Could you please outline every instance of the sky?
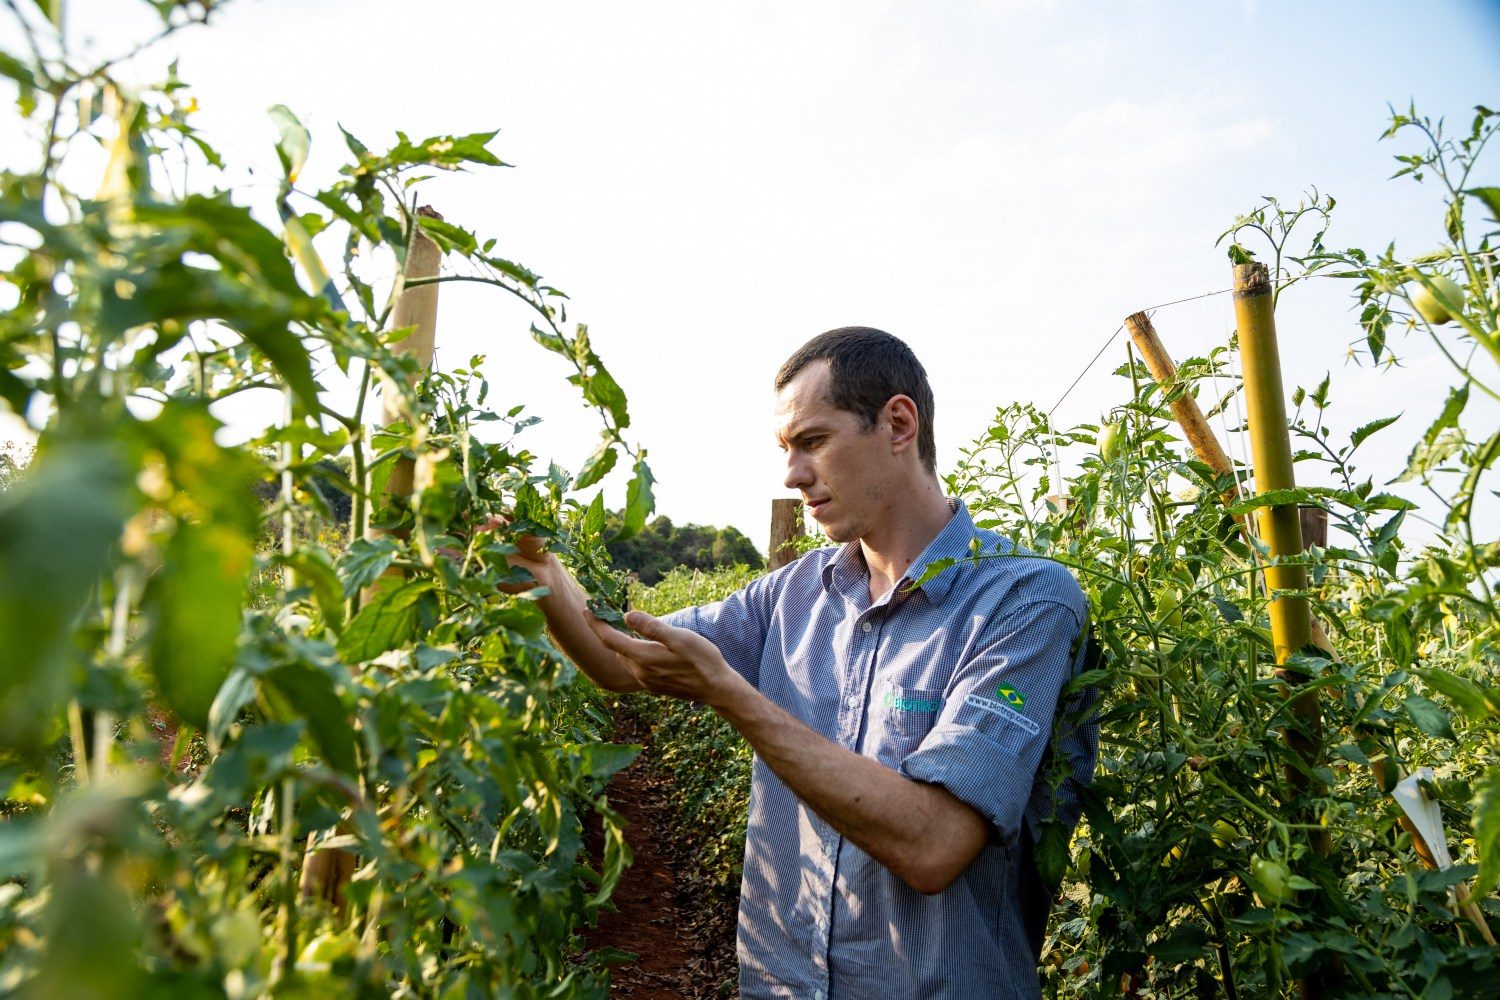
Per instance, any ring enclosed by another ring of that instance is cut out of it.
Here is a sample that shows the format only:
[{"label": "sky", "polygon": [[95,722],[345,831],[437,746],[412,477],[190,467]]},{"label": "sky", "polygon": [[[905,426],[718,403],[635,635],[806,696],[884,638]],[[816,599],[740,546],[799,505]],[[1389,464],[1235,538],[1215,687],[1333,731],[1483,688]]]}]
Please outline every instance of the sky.
[{"label": "sky", "polygon": [[[329,181],[343,158],[340,124],[374,147],[395,137],[502,130],[492,147],[513,169],[442,175],[423,187],[425,201],[569,293],[571,318],[588,322],[593,343],[630,397],[633,436],[650,450],[659,510],[676,521],[735,525],[764,547],[771,498],[790,495],[773,433],[771,379],[782,361],[806,339],[833,326],[874,325],[906,339],[926,366],[935,390],[940,471],[1012,400],[1053,408],[1057,428],[1092,420],[1128,399],[1129,385],[1109,372],[1125,360],[1123,334],[1087,369],[1129,312],[1228,287],[1231,268],[1217,237],[1265,194],[1292,201],[1312,186],[1339,199],[1327,243],[1421,254],[1442,239],[1438,191],[1389,177],[1411,140],[1379,143],[1393,103],[1465,125],[1475,103],[1500,104],[1500,3],[1086,2],[1079,0],[684,2],[236,0],[206,29],[191,29],[128,68],[144,81],[172,57],[200,102],[196,123],[230,160],[255,167],[238,194],[269,218],[277,167],[267,106],[284,102],[312,129],[314,150],[300,186]],[[1350,284],[1326,279],[1288,290],[1277,313],[1287,384],[1313,385],[1331,370],[1338,428],[1402,410],[1403,420],[1369,444],[1376,479],[1392,477],[1454,380],[1436,353],[1415,339],[1395,339],[1404,367],[1379,373],[1347,364],[1348,345],[1359,337]],[[598,437],[559,360],[531,344],[526,314],[492,290],[453,283],[441,291],[437,363],[453,367],[482,352],[498,409],[523,401],[543,422],[525,433],[531,449],[576,470]],[[1174,356],[1200,355],[1226,341],[1234,320],[1228,295],[1158,309],[1154,322]],[[148,28],[151,14],[124,0],[72,0],[72,37],[113,53]],[[623,502],[623,475],[605,481],[610,505]],[[253,405],[225,416],[247,426],[259,419]],[[1476,407],[1469,419],[1493,423],[1498,411]],[[1497,183],[1495,159],[1477,182]]]}]

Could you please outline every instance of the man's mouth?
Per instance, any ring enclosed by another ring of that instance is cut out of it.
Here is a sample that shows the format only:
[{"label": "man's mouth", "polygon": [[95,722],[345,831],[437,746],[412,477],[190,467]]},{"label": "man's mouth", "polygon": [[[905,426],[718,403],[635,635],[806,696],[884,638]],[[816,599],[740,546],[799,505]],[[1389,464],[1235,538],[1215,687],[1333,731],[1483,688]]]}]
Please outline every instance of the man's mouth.
[{"label": "man's mouth", "polygon": [[828,502],[827,498],[820,500],[805,500],[804,504],[807,510],[812,516],[817,517],[820,510],[824,508]]}]

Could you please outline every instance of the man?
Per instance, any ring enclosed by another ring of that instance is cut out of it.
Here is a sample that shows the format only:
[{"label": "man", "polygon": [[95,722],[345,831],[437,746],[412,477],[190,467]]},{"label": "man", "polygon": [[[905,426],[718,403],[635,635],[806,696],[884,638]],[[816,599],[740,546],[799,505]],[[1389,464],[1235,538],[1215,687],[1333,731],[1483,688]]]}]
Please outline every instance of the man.
[{"label": "man", "polygon": [[[815,551],[715,604],[657,619],[637,611],[626,616],[639,639],[612,629],[588,614],[583,595],[554,557],[533,549],[516,560],[551,591],[541,602],[555,639],[596,682],[614,691],[645,690],[708,704],[734,726],[756,751],[739,923],[742,998],[838,999],[1039,997],[1036,961],[1047,904],[1030,856],[1038,823],[1060,817],[1069,829],[1077,813],[1068,788],[1039,776],[1061,690],[1076,670],[1087,605],[1071,575],[1055,563],[1016,551],[993,532],[976,529],[962,503],[945,498],[936,475],[932,395],[923,369],[906,344],[878,330],[845,327],[816,337],[792,356],[777,376],[777,438],[787,456],[787,482],[837,547]],[[1061,747],[1082,782],[1092,771],[1096,734],[1078,729]]]}]

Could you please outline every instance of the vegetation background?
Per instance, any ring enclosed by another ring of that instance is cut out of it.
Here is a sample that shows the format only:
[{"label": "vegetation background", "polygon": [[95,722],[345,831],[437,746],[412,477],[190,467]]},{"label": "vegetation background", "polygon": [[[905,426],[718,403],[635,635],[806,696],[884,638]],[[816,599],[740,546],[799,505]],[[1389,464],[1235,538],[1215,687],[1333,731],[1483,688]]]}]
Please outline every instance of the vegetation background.
[{"label": "vegetation background", "polygon": [[[0,173],[0,400],[36,434],[35,455],[7,460],[0,502],[0,758],[0,991],[42,996],[604,996],[614,955],[587,952],[581,934],[608,901],[631,854],[607,789],[636,751],[612,742],[606,705],[546,640],[532,589],[504,560],[517,532],[543,534],[577,573],[601,618],[617,619],[629,591],[609,556],[653,525],[655,478],[624,390],[566,296],[499,239],[416,209],[433,176],[502,166],[491,131],[372,142],[352,129],[317,134],[337,166],[310,180],[313,135],[287,107],[275,107],[255,187],[197,123],[193,90],[172,70],[152,84],[122,84],[113,63],[67,47],[58,4],[6,2],[17,41],[0,58],[26,151]],[[1356,312],[1344,340],[1362,366],[1337,378],[1295,371],[1291,429],[1308,486],[1223,501],[1248,470],[1220,475],[1181,448],[1167,406],[1194,392],[1228,437],[1239,433],[1240,374],[1229,344],[1181,360],[1179,376],[1160,384],[1127,355],[1103,419],[1060,424],[1034,404],[1005,404],[956,464],[948,485],[988,524],[1075,570],[1089,595],[1105,659],[1075,684],[1103,689],[1101,767],[1079,832],[1044,831],[1039,857],[1059,893],[1044,960],[1050,995],[1288,996],[1301,981],[1329,996],[1488,997],[1500,990],[1488,928],[1500,914],[1500,708],[1493,503],[1500,303],[1494,272],[1500,205],[1484,154],[1500,119],[1482,106],[1447,122],[1393,109],[1387,134],[1401,181],[1433,193],[1436,238],[1366,252],[1329,235],[1348,207],[1318,194],[1261,201],[1222,233],[1230,258],[1270,264],[1285,317],[1314,289],[1341,288]],[[483,290],[526,314],[495,353],[509,365],[536,354],[591,426],[550,451],[537,444],[529,381],[492,381],[484,356],[449,358],[420,379],[391,307],[424,281]],[[675,770],[706,890],[731,898],[740,843],[745,752],[718,721],[691,706],[650,702],[657,754]],[[1278,559],[1235,518],[1287,503],[1321,507],[1335,527],[1328,544],[1288,558],[1310,574],[1302,594],[1266,593],[1264,570]],[[1420,343],[1444,383],[1420,421],[1395,413],[1336,428],[1346,383],[1385,385],[1398,354]],[[1444,811],[1455,866],[1430,869],[1390,790],[1426,766],[1420,790]],[[1278,664],[1267,628],[1270,601],[1306,598],[1333,640]],[[756,571],[670,572],[637,600],[660,608],[717,597]],[[164,39],[217,16],[217,2],[144,3]],[[430,239],[453,263],[433,280],[400,277],[417,242]],[[741,540],[656,523],[659,535],[731,559]],[[247,437],[231,421],[238,398],[272,399],[274,414]],[[1365,456],[1387,439],[1404,458],[1389,476]],[[351,501],[345,520],[323,487],[338,478]],[[367,427],[376,398],[398,413],[384,428]],[[605,504],[604,483],[620,476],[624,503]],[[279,485],[268,511],[255,494],[267,478]],[[585,850],[583,829],[596,822],[600,849]],[[1318,725],[1291,707],[1317,703]]]}]

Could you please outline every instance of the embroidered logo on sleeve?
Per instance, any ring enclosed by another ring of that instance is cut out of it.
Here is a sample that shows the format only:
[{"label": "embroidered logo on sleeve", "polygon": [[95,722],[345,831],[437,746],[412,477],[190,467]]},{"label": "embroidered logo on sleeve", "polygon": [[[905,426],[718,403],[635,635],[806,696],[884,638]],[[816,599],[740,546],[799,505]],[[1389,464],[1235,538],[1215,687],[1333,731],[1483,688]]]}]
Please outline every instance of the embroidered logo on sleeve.
[{"label": "embroidered logo on sleeve", "polygon": [[1019,727],[1034,736],[1039,734],[1040,728],[1036,722],[1016,711],[1007,704],[974,694],[969,694],[965,700],[968,705],[993,714]]},{"label": "embroidered logo on sleeve", "polygon": [[1025,703],[1025,696],[1009,685],[1002,684],[997,688],[996,697],[998,699],[1004,701],[1017,708],[1023,707]]}]

